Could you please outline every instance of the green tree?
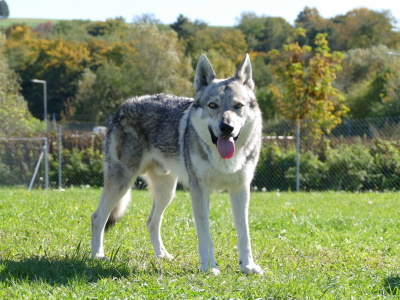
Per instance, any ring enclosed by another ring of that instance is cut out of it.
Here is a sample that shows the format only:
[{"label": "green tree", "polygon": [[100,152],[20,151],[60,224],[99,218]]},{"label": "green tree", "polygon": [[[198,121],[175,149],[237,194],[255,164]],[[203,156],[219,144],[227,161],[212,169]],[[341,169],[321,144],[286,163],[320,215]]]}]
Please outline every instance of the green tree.
[{"label": "green tree", "polygon": [[193,22],[182,14],[180,14],[175,22],[170,25],[171,28],[177,33],[179,38],[184,40],[185,41],[186,41],[195,35],[196,31],[203,29],[208,25],[202,21],[198,20],[196,20]]},{"label": "green tree", "polygon": [[61,39],[65,41],[88,42],[92,37],[88,32],[88,28],[92,22],[88,20],[61,20],[55,24],[51,29],[47,37],[54,40]]},{"label": "green tree", "polygon": [[193,65],[191,66],[195,69],[198,60],[201,54],[206,54],[208,58],[212,61],[214,70],[220,78],[233,76],[232,75],[236,68],[235,67],[243,58],[244,53],[246,53],[247,47],[244,35],[238,29],[232,29],[209,27],[196,31],[194,35],[187,41],[187,50],[188,54],[192,60]]},{"label": "green tree", "polygon": [[118,17],[120,18],[112,19],[108,19],[104,22],[99,21],[93,22],[87,27],[87,31],[89,35],[96,37],[105,36],[109,37],[113,36],[117,38],[117,39],[125,37],[126,32],[128,29],[128,25],[127,25],[122,17]]},{"label": "green tree", "polygon": [[277,49],[281,50],[284,43],[286,43],[288,38],[292,36],[293,31],[293,27],[282,18],[274,17],[257,16],[254,12],[244,12],[241,16],[237,27],[242,31],[245,36],[250,51],[260,51],[267,52],[273,49]]},{"label": "green tree", "polygon": [[9,68],[4,53],[4,47],[5,37],[0,31],[0,137],[20,136],[24,136],[32,134],[37,131],[45,129],[44,128],[43,124],[37,119],[32,116],[28,109],[27,103],[20,92],[20,82],[17,74]]},{"label": "green tree", "polygon": [[345,15],[340,15],[332,19],[333,25],[332,32],[329,36],[329,40],[334,50],[338,50],[342,51],[357,48],[368,48],[372,46],[376,46],[382,44],[394,48],[398,47],[400,43],[399,33],[395,29],[395,20],[389,11],[384,11],[380,12],[371,10],[365,8],[361,8],[350,11]]},{"label": "green tree", "polygon": [[325,19],[321,16],[316,8],[311,8],[306,6],[298,15],[295,21],[296,28],[302,28],[306,30],[306,34],[305,38],[300,38],[301,44],[305,44],[313,46],[313,42],[315,38],[318,33],[328,33],[328,39],[331,34],[332,30],[332,23],[330,19]]},{"label": "green tree", "polygon": [[302,28],[306,29],[306,37],[301,39],[301,43],[311,45],[313,41],[318,33],[328,33],[327,39],[333,50],[340,51],[344,51],[356,48],[368,48],[372,46],[377,46],[381,44],[394,48],[398,47],[400,43],[400,34],[396,29],[396,21],[389,11],[375,11],[364,8],[355,9],[350,11],[344,15],[339,15],[329,19],[323,19],[316,8],[305,7],[304,10],[299,13],[295,22],[297,28]]},{"label": "green tree", "polygon": [[9,16],[9,9],[7,4],[5,0],[1,0],[0,3],[0,18],[8,18]]},{"label": "green tree", "polygon": [[78,87],[75,99],[68,108],[68,112],[90,115],[97,120],[102,119],[110,113],[114,114],[119,106],[125,99],[137,95],[161,93],[171,93],[185,96],[192,95],[192,85],[189,80],[192,70],[189,59],[184,56],[184,51],[174,31],[161,31],[153,24],[139,23],[133,25],[127,32],[127,38],[130,42],[115,44],[104,48],[99,44],[91,43],[92,47],[96,45],[101,49],[102,57],[98,61],[93,69],[86,68],[78,82]]},{"label": "green tree", "polygon": [[[270,52],[274,66],[273,73],[278,84],[270,84],[271,92],[281,115],[286,118],[297,121],[307,120],[302,127],[303,133],[307,133],[307,138],[311,145],[316,145],[324,133],[328,133],[341,123],[341,118],[347,113],[348,109],[344,104],[344,98],[338,89],[334,88],[332,84],[335,78],[337,73],[341,68],[341,64],[342,54],[338,52],[331,53],[326,38],[326,34],[317,34],[315,41],[316,48],[313,53],[310,46],[300,46],[298,41],[292,44],[284,45],[282,53],[276,50]],[[305,36],[304,29],[298,29],[296,33],[298,35]]]},{"label": "green tree", "polygon": [[343,69],[339,74],[336,82],[341,90],[345,93],[346,100],[346,104],[350,109],[350,115],[354,118],[382,117],[397,116],[400,114],[398,93],[399,81],[400,59],[396,56],[392,56],[387,53],[396,52],[383,45],[379,45],[364,49],[360,48],[347,51],[343,61]]},{"label": "green tree", "polygon": [[259,17],[253,12],[243,12],[240,17],[237,27],[242,31],[246,38],[247,43],[250,51],[255,51],[258,49],[259,43],[263,38],[264,22],[264,17]]}]

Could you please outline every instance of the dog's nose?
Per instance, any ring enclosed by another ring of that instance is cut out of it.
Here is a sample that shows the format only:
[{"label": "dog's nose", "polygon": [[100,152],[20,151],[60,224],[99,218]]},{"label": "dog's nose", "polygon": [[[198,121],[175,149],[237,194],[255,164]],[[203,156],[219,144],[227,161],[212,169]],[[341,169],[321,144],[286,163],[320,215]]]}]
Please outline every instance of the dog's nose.
[{"label": "dog's nose", "polygon": [[224,135],[228,135],[232,133],[234,129],[235,128],[225,123],[221,123],[219,127],[222,134]]}]

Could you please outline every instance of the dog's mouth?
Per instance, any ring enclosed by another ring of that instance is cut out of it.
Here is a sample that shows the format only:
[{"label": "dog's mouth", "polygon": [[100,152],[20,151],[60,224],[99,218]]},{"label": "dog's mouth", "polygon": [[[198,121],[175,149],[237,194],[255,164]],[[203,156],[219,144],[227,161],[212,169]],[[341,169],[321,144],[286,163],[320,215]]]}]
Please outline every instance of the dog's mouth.
[{"label": "dog's mouth", "polygon": [[235,143],[239,137],[240,133],[235,137],[228,136],[224,136],[216,137],[210,127],[209,130],[211,137],[212,141],[217,147],[217,149],[222,159],[229,159],[233,157],[235,150]]}]

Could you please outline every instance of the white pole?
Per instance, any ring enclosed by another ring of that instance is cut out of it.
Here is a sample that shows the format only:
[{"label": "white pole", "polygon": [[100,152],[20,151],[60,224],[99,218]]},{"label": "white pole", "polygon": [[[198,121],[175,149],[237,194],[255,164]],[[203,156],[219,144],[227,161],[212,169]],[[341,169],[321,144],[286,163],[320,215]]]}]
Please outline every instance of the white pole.
[{"label": "white pole", "polygon": [[31,82],[43,84],[44,90],[44,118],[46,130],[47,133],[47,82],[44,80],[32,79]]},{"label": "white pole", "polygon": [[[32,79],[31,81],[35,83],[38,83],[43,84],[44,92],[44,112],[45,130],[46,134],[48,129],[47,126],[47,82],[44,80]],[[46,136],[45,143],[45,173],[46,189],[50,188],[49,187],[48,171],[48,140]]]},{"label": "white pole", "polygon": [[36,177],[41,161],[43,157],[43,153],[44,155],[46,145],[44,146],[43,147],[37,163],[35,170],[33,175],[29,186],[28,191],[31,191],[32,185],[33,187],[34,180]]},{"label": "white pole", "polygon": [[49,142],[48,144],[48,139],[46,136],[45,141],[45,188],[48,189],[49,187],[49,178],[48,176],[49,174],[48,169],[49,171],[48,162],[48,148]]},{"label": "white pole", "polygon": [[46,81],[43,81],[44,89],[44,116],[45,120],[46,134],[48,130],[47,123],[47,85]]},{"label": "white pole", "polygon": [[62,148],[61,141],[61,125],[59,126],[58,139],[58,145],[59,163],[59,189],[63,188],[62,187],[62,161],[61,146]]},{"label": "white pole", "polygon": [[300,164],[299,160],[300,144],[300,121],[299,118],[296,122],[296,191],[299,192],[299,178]]}]

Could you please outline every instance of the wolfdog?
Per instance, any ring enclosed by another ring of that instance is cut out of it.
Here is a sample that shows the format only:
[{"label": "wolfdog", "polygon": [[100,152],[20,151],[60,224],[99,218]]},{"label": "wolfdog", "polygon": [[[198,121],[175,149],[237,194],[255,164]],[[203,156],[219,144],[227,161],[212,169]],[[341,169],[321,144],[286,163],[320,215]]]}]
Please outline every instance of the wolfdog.
[{"label": "wolfdog", "polygon": [[146,222],[156,258],[173,259],[167,251],[161,238],[160,229],[164,211],[174,197],[177,181],[189,188],[198,241],[198,247],[200,258],[200,272],[209,270],[214,274],[220,274],[215,260],[209,224],[210,192],[218,190],[228,190],[238,239],[237,244],[239,255],[239,269],[244,273],[261,273],[262,269],[254,263],[249,234],[248,215],[250,187],[260,152],[262,132],[262,117],[255,94],[250,59],[248,54],[230,79],[218,79],[207,57],[203,54],[197,63],[194,85],[195,95],[194,99],[163,94],[135,97],[124,102],[116,114],[107,132],[104,147],[104,186],[100,202],[91,219],[92,231],[92,258],[104,258],[103,240],[104,230],[121,218],[131,198],[130,191],[138,175],[146,175],[153,197],[151,212]]}]

